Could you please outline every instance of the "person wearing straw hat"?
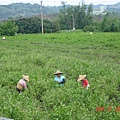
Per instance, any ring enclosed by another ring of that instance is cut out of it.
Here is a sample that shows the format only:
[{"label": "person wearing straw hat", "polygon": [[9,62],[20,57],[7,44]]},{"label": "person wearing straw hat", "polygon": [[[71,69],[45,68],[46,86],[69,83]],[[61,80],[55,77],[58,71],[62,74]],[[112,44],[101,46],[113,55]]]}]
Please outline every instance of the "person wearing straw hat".
[{"label": "person wearing straw hat", "polygon": [[18,84],[17,82],[16,90],[20,93],[22,93],[23,90],[28,88],[27,84],[25,83],[30,81],[29,76],[25,75],[22,75],[23,78],[19,80]]},{"label": "person wearing straw hat", "polygon": [[58,84],[64,86],[65,81],[65,77],[60,74],[62,74],[64,73],[59,70],[58,70],[53,74],[56,75],[54,79],[54,81],[60,83]]},{"label": "person wearing straw hat", "polygon": [[86,75],[79,75],[79,77],[77,81],[77,82],[82,81],[82,86],[87,89],[89,88],[87,87],[90,87],[88,80],[86,79]]}]

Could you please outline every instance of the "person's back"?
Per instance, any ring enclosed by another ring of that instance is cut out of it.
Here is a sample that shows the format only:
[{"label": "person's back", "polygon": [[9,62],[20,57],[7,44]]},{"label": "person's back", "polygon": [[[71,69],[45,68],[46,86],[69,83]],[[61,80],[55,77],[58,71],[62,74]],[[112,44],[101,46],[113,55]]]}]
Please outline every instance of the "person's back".
[{"label": "person's back", "polygon": [[85,78],[82,82],[82,86],[85,87],[89,84],[88,80],[86,79]]},{"label": "person's back", "polygon": [[24,89],[27,89],[27,85],[26,82],[28,81],[29,83],[30,79],[29,81],[29,76],[27,76],[23,75],[23,79],[20,79],[17,84],[16,89],[20,94]]},{"label": "person's back", "polygon": [[27,88],[26,83],[27,82],[23,79],[19,80],[19,81],[17,85],[17,88],[22,91],[22,90]]}]

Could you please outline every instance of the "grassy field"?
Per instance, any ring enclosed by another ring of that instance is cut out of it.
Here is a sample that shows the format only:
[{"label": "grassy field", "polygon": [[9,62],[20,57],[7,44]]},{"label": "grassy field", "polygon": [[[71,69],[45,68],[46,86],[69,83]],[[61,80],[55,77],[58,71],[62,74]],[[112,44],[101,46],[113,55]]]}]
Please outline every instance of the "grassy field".
[{"label": "grassy field", "polygon": [[[19,35],[12,37],[6,37],[6,41],[0,40],[0,101],[0,116],[11,118],[15,120],[120,120],[120,33],[93,33],[93,34],[78,32],[68,32],[66,33],[47,34],[41,35],[42,34],[26,35]],[[16,85],[19,80],[22,74],[28,74],[30,77],[30,82],[28,83],[29,89],[24,92],[23,94],[19,95],[16,90]],[[58,69],[63,72],[66,78],[66,82],[65,86],[58,86],[58,84],[53,81],[54,77],[53,73]],[[80,74],[86,74],[88,78],[90,85],[90,89],[86,90],[82,87],[80,82],[75,82]]]}]

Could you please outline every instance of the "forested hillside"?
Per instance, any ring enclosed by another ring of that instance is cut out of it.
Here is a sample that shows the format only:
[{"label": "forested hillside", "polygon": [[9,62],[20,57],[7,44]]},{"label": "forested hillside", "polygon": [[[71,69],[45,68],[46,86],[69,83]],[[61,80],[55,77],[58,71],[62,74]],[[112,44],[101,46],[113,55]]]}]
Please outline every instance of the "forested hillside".
[{"label": "forested hillside", "polygon": [[[4,20],[10,18],[24,17],[28,17],[33,16],[40,15],[40,5],[38,4],[22,3],[12,3],[14,4],[4,5],[0,5],[0,20]],[[52,14],[58,13],[59,11],[62,7],[63,6],[43,6],[42,10],[43,9],[44,16]],[[119,12],[120,10],[120,3],[113,5],[107,5],[107,9],[108,13],[110,10],[110,12],[112,11]],[[98,8],[99,10],[100,5],[95,5],[94,8]],[[66,5],[66,7],[68,7],[71,5]]]},{"label": "forested hillside", "polygon": [[[28,17],[33,16],[40,15],[40,5],[36,4],[33,4],[33,5],[29,3],[13,3],[15,4],[5,5],[0,5],[0,19],[14,18],[19,17]],[[49,7],[51,6],[47,7],[43,6],[42,8],[44,15],[47,15],[57,13],[59,12],[59,10],[62,6],[61,7],[57,7],[53,6],[55,7]]]}]

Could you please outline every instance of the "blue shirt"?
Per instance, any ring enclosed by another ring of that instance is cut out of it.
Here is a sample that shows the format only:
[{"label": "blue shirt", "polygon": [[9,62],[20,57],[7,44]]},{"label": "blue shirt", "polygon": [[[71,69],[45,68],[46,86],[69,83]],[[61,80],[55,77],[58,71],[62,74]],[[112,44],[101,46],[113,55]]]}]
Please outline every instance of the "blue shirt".
[{"label": "blue shirt", "polygon": [[63,81],[64,78],[65,80],[65,77],[64,76],[60,76],[60,77],[59,79],[57,75],[54,79],[54,81],[58,82],[59,83]]}]

